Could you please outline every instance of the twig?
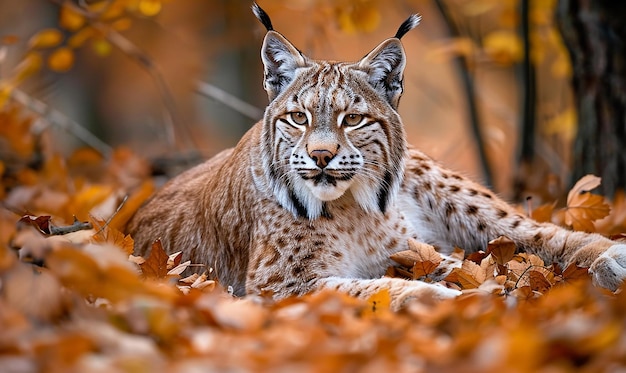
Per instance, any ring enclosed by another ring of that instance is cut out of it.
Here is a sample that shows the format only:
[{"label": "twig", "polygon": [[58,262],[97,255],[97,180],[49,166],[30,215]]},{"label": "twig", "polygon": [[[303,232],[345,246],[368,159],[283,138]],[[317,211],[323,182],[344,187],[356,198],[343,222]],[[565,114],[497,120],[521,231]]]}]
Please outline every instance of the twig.
[{"label": "twig", "polygon": [[49,230],[49,235],[64,235],[70,233],[76,232],[82,230],[88,230],[94,228],[90,222],[80,222],[76,218],[72,224],[73,225],[58,227],[50,225]]},{"label": "twig", "polygon": [[[455,60],[460,76],[462,85],[465,93],[465,97],[469,114],[469,119],[471,130],[475,140],[479,159],[483,172],[484,183],[489,186],[493,186],[491,168],[486,153],[485,143],[482,136],[479,116],[477,106],[473,79],[469,73],[468,64],[466,58],[461,55],[457,55]],[[440,0],[434,0],[447,26],[452,37],[460,37],[460,32],[451,17],[445,4]]]},{"label": "twig", "polygon": [[95,236],[99,234],[109,225],[112,220],[119,212],[123,206],[126,202],[129,196],[125,195],[123,199],[114,212],[105,222],[94,235]]},{"label": "twig", "polygon": [[196,92],[204,96],[215,100],[229,107],[235,111],[247,117],[256,121],[260,119],[263,115],[263,110],[242,100],[235,96],[215,86],[205,82],[199,81],[196,84]]},{"label": "twig", "polygon": [[[100,23],[94,23],[94,27],[103,33],[108,41],[145,68],[154,80],[163,102],[164,106],[164,122],[166,130],[167,138],[171,146],[175,147],[177,146],[175,126],[181,122],[177,120],[177,112],[174,99],[162,73],[146,53],[142,51],[133,43],[128,39],[112,28]],[[184,140],[190,148],[196,148],[195,143],[186,125],[182,125]]]},{"label": "twig", "polygon": [[49,123],[65,130],[73,135],[100,153],[104,158],[109,159],[113,152],[112,147],[102,141],[77,122],[71,119],[62,113],[52,108],[48,105],[41,101],[32,97],[26,93],[18,89],[14,89],[11,94],[12,99],[13,99],[39,115],[44,120]]}]

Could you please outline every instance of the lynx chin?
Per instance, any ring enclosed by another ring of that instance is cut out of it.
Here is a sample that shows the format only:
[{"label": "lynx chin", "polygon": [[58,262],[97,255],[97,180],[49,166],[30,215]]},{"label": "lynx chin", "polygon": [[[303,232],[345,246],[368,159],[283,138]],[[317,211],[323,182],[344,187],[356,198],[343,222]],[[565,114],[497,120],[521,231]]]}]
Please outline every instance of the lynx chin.
[{"label": "lynx chin", "polygon": [[420,17],[414,14],[401,24],[395,36],[385,40],[357,62],[316,61],[304,55],[282,35],[274,30],[268,15],[255,3],[253,12],[267,30],[261,50],[261,58],[264,68],[264,84],[269,100],[263,119],[251,128],[234,148],[225,151],[171,180],[140,209],[130,223],[129,230],[135,240],[137,254],[146,255],[154,240],[159,238],[168,252],[183,250],[186,259],[212,267],[223,286],[232,286],[236,295],[271,293],[276,300],[330,287],[364,299],[385,288],[392,296],[392,307],[398,309],[410,300],[443,299],[457,296],[459,292],[437,284],[382,277],[387,267],[393,264],[389,255],[407,249],[410,238],[432,244],[444,255],[457,246],[469,251],[484,249],[488,241],[502,235],[511,238],[520,249],[538,255],[546,262],[589,267],[596,284],[615,291],[626,276],[626,247],[599,235],[570,231],[548,223],[539,223],[522,215],[487,189],[441,166],[421,152],[407,145],[402,121],[397,110],[403,90],[403,73],[406,62],[401,37],[419,24]]}]

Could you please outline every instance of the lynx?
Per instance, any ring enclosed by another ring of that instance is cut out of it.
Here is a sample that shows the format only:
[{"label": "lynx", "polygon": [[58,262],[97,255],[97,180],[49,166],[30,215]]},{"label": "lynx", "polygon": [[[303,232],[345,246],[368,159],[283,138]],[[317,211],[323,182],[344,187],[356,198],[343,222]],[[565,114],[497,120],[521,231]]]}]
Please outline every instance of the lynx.
[{"label": "lynx", "polygon": [[382,277],[391,262],[390,255],[406,249],[410,239],[433,244],[444,255],[457,246],[471,251],[485,248],[488,241],[502,235],[511,238],[521,250],[537,254],[547,262],[565,264],[574,263],[589,268],[597,285],[616,290],[626,276],[626,247],[596,234],[569,231],[548,223],[538,223],[522,215],[486,188],[440,166],[429,157],[407,145],[402,122],[397,110],[403,88],[404,52],[400,38],[419,23],[420,17],[412,14],[399,28],[395,36],[384,41],[357,62],[318,61],[306,57],[282,35],[274,30],[269,16],[255,4],[252,11],[267,29],[261,52],[264,69],[264,86],[270,101],[263,118],[245,134],[235,148],[227,150],[171,180],[138,211],[129,226],[138,254],[145,255],[158,237],[167,251],[183,250],[186,258],[213,268],[222,285],[231,286],[235,295],[269,294],[278,299],[328,288],[365,298],[385,288],[392,297],[392,307],[398,309],[410,300],[454,298],[460,292],[437,284]]}]

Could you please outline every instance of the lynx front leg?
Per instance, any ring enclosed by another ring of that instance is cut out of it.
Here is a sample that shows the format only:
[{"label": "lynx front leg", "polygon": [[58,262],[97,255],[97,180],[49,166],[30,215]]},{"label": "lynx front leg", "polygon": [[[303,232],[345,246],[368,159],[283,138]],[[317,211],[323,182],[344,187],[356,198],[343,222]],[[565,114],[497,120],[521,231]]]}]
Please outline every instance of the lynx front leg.
[{"label": "lynx front leg", "polygon": [[324,263],[316,260],[311,254],[300,252],[296,254],[292,251],[281,254],[279,250],[273,249],[267,249],[263,255],[253,256],[249,266],[246,284],[246,292],[251,295],[270,294],[276,300],[320,290],[329,289],[340,291],[359,298],[366,299],[384,289],[388,290],[391,297],[391,309],[398,310],[412,300],[427,302],[437,300],[453,298],[462,293],[453,289],[449,289],[441,285],[393,278],[359,279],[330,275]]},{"label": "lynx front leg", "polygon": [[459,290],[450,289],[438,284],[433,284],[417,281],[411,281],[395,278],[363,279],[352,279],[336,277],[329,277],[318,280],[315,287],[319,290],[326,289],[332,289],[340,291],[356,297],[366,299],[379,292],[384,289],[388,290],[391,298],[391,309],[398,310],[405,306],[409,302],[414,300],[428,303],[433,301],[454,298],[461,294]]},{"label": "lynx front leg", "polygon": [[626,277],[626,245],[622,244],[617,244],[612,246],[601,254],[591,265],[589,271],[592,275],[593,280],[596,285],[615,291],[623,284]]}]

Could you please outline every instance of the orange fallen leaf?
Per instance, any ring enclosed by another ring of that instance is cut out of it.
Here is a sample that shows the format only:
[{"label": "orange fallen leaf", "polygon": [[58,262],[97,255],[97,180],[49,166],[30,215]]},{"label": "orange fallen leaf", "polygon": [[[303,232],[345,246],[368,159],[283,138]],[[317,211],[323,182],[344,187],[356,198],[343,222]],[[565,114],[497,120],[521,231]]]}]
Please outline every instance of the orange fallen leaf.
[{"label": "orange fallen leaf", "polygon": [[40,31],[36,34],[31,37],[28,43],[30,48],[47,48],[54,47],[60,44],[63,39],[63,35],[60,30],[56,29],[45,29]]},{"label": "orange fallen leaf", "polygon": [[570,226],[575,230],[590,232],[595,232],[593,221],[606,217],[610,212],[610,208],[602,196],[591,194],[589,191],[600,185],[601,178],[591,175],[586,175],[577,182],[568,194],[567,201],[567,206],[565,209],[565,223]]},{"label": "orange fallen leaf", "polygon": [[410,239],[408,243],[410,250],[416,254],[416,259],[412,267],[413,277],[414,279],[429,275],[436,270],[442,260],[441,255],[437,252],[433,246]]},{"label": "orange fallen leaf", "polygon": [[391,297],[388,289],[383,289],[369,297],[366,302],[368,306],[363,312],[364,317],[366,315],[370,316],[379,314],[382,312],[390,310],[391,301]]},{"label": "orange fallen leaf", "polygon": [[445,281],[453,282],[459,284],[462,289],[471,289],[478,288],[485,280],[485,274],[482,268],[477,264],[472,261],[465,260],[460,268],[454,268],[450,274],[445,278]]},{"label": "orange fallen leaf", "polygon": [[589,275],[588,268],[582,267],[578,267],[576,264],[572,263],[562,272],[563,281],[568,282],[576,281],[582,279],[589,279]]},{"label": "orange fallen leaf", "polygon": [[144,263],[139,265],[142,271],[144,277],[149,278],[162,278],[166,276],[168,271],[167,268],[167,264],[169,257],[165,252],[163,248],[160,240],[156,240],[152,245],[150,253],[148,257]]},{"label": "orange fallen leaf", "polygon": [[531,211],[530,217],[538,222],[551,222],[555,206],[556,206],[556,202],[542,205]]},{"label": "orange fallen leaf", "polygon": [[502,236],[489,242],[487,252],[491,254],[495,260],[497,264],[504,266],[508,262],[512,259],[514,255],[517,248],[514,242],[505,236]]}]

